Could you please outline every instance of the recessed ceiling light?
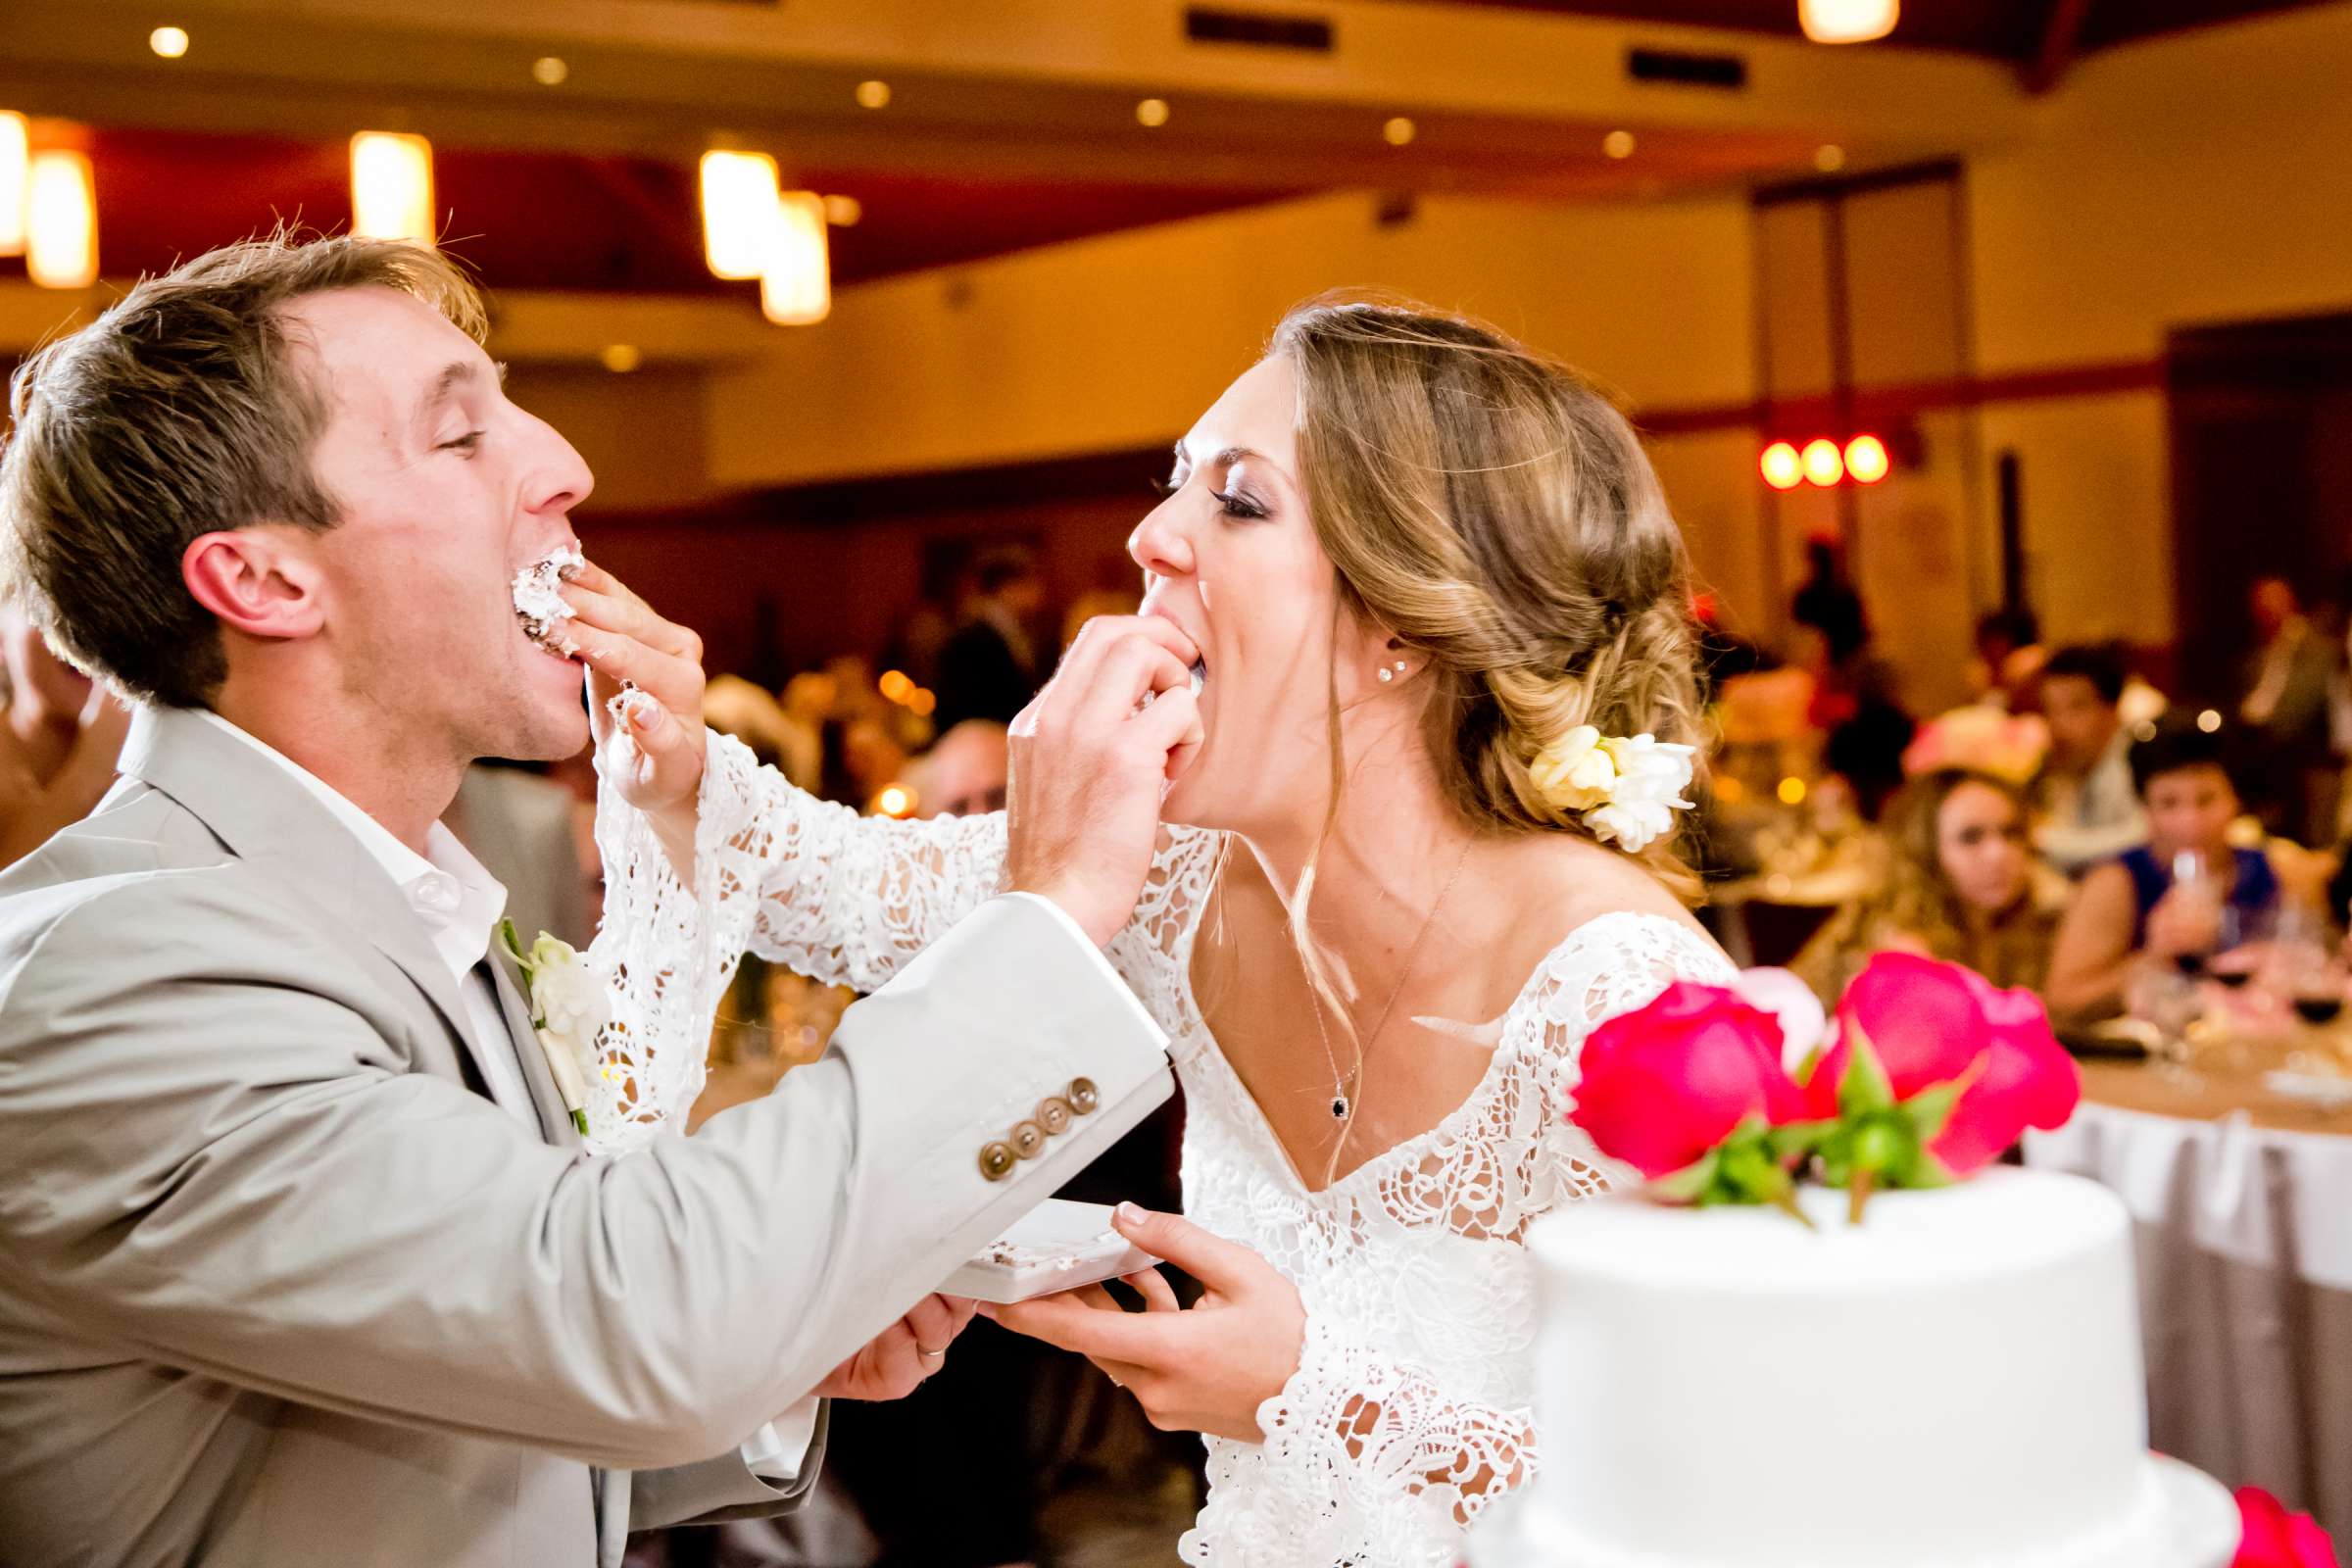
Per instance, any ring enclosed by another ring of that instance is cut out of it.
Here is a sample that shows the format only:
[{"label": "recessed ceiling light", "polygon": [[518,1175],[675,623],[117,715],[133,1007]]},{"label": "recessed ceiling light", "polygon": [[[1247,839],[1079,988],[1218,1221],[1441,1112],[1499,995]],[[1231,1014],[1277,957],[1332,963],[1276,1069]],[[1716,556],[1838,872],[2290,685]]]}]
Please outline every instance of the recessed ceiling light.
[{"label": "recessed ceiling light", "polygon": [[1156,127],[1166,124],[1170,116],[1170,108],[1164,100],[1157,98],[1146,98],[1138,103],[1135,113],[1139,123],[1148,127]]},{"label": "recessed ceiling light", "polygon": [[855,91],[856,100],[859,106],[871,110],[878,110],[885,107],[891,102],[892,92],[888,83],[877,78],[859,82]]},{"label": "recessed ceiling light", "polygon": [[1602,144],[1604,153],[1611,159],[1621,160],[1632,156],[1636,148],[1636,138],[1632,132],[1619,128],[1607,134]]},{"label": "recessed ceiling light", "polygon": [[1404,117],[1396,117],[1389,120],[1383,127],[1383,136],[1390,145],[1401,147],[1412,142],[1418,132],[1413,121]]},{"label": "recessed ceiling light", "polygon": [[168,25],[155,28],[149,35],[149,45],[154,54],[165,59],[178,59],[186,55],[190,42],[189,34],[179,26]]},{"label": "recessed ceiling light", "polygon": [[853,196],[834,194],[822,198],[826,220],[829,225],[836,227],[854,226],[860,221],[862,215],[862,204]]},{"label": "recessed ceiling light", "polygon": [[566,62],[561,58],[552,55],[537,59],[531,69],[534,79],[542,85],[553,87],[561,84],[568,78],[568,68]]},{"label": "recessed ceiling light", "polygon": [[613,343],[606,346],[600,353],[599,359],[607,369],[615,373],[629,373],[638,368],[643,363],[642,351],[636,346],[628,343]]},{"label": "recessed ceiling light", "polygon": [[1825,144],[1817,149],[1813,159],[1816,169],[1823,172],[1836,172],[1844,167],[1847,158],[1841,147],[1834,144]]}]

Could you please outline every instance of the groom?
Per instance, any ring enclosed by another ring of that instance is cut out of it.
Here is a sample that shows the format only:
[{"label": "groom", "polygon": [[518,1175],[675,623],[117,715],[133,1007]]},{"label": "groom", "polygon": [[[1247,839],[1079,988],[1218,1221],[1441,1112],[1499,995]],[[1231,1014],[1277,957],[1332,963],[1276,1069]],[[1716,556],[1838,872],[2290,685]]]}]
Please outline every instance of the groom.
[{"label": "groom", "polygon": [[[413,1565],[547,1568],[616,1563],[628,1529],[790,1509],[814,1479],[825,1420],[810,1396],[897,1396],[935,1367],[971,1308],[926,1293],[1168,1093],[1161,1039],[1095,949],[1124,920],[1146,872],[1164,763],[1189,710],[1180,650],[1161,626],[1094,639],[1057,673],[1021,774],[1006,895],[988,904],[840,1025],[837,1050],[767,1098],[616,1159],[584,1154],[492,934],[505,893],[437,822],[475,757],[565,757],[587,742],[579,669],[523,638],[509,600],[512,573],[564,543],[592,477],[562,437],[504,399],[471,288],[429,250],[341,238],[230,246],[149,282],[17,373],[14,439],[0,461],[0,579],[71,657],[140,703],[117,786],[96,812],[0,878],[0,1550],[8,1564]],[[630,678],[663,705],[607,754],[633,791],[682,798],[702,777],[699,648],[649,612],[582,652],[607,679]],[[983,1158],[1050,1099],[1077,1111],[1033,1158]]]}]

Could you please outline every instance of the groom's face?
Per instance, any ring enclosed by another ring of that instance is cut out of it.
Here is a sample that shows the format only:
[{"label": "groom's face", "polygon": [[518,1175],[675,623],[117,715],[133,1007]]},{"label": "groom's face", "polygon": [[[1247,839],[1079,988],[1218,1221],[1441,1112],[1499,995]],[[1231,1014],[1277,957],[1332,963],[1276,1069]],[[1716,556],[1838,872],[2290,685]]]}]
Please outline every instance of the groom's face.
[{"label": "groom's face", "polygon": [[522,633],[510,597],[513,574],[573,538],[568,512],[592,490],[593,475],[565,439],[504,397],[501,370],[474,342],[428,306],[390,289],[363,288],[310,296],[288,310],[299,345],[330,405],[329,422],[313,456],[319,476],[342,510],[338,525],[315,537],[326,597],[326,631],[343,690],[368,710],[383,734],[462,755],[553,760],[576,754],[587,740],[579,666],[542,650]]}]

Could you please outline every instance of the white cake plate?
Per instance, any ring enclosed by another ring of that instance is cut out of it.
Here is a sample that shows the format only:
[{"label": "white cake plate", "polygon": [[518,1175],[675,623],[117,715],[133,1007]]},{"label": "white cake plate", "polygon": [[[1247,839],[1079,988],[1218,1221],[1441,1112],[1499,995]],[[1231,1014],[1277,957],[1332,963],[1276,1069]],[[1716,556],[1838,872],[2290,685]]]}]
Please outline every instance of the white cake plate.
[{"label": "white cake plate", "polygon": [[[2150,1454],[2147,1498],[2128,1522],[2097,1540],[2032,1554],[2003,1552],[1996,1560],[1967,1563],[1916,1556],[1916,1544],[1905,1544],[1904,1560],[1943,1568],[2229,1568],[2238,1548],[2243,1527],[2232,1494],[2213,1479],[2177,1459]],[[1541,1483],[1498,1500],[1470,1533],[1468,1558],[1471,1568],[1780,1568],[1800,1558],[1695,1558],[1603,1546],[1580,1540],[1573,1529],[1544,1508]],[[1801,1558],[1804,1568],[1826,1568],[1818,1558]]]}]

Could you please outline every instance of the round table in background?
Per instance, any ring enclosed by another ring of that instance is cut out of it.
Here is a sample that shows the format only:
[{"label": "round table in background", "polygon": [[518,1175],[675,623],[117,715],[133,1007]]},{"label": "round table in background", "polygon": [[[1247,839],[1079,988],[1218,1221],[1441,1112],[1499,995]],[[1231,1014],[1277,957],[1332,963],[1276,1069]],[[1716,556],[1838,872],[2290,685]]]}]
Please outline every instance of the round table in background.
[{"label": "round table in background", "polygon": [[2201,1050],[2194,1069],[2095,1059],[2083,1062],[2084,1102],[2069,1124],[2056,1132],[2028,1134],[2026,1163],[2089,1176],[2120,1194],[2132,1215],[2153,1446],[2231,1485],[2264,1487],[2297,1510],[2308,1510],[2340,1541],[2352,1542],[2352,1106],[2326,1108],[2275,1092],[2264,1075],[2284,1064],[2290,1048],[2280,1042],[2240,1042]]}]

